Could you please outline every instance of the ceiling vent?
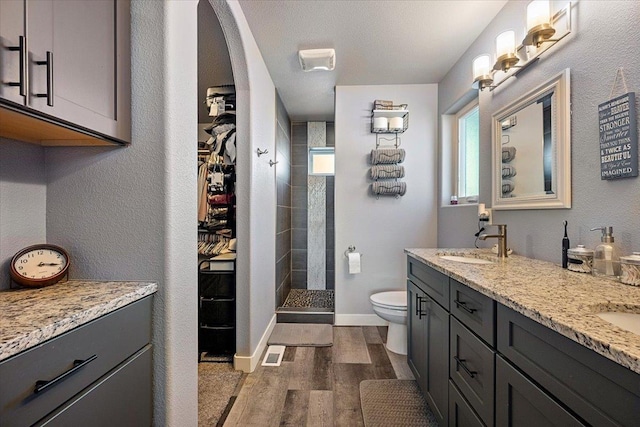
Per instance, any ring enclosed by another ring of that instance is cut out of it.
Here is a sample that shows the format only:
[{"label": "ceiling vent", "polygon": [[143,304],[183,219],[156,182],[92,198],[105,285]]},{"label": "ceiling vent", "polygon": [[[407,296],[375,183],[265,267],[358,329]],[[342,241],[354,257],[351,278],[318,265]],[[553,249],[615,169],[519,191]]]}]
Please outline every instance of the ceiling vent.
[{"label": "ceiling vent", "polygon": [[307,50],[299,50],[299,62],[304,72],[310,71],[323,70],[329,71],[334,70],[336,58],[335,58],[335,49],[311,49]]}]

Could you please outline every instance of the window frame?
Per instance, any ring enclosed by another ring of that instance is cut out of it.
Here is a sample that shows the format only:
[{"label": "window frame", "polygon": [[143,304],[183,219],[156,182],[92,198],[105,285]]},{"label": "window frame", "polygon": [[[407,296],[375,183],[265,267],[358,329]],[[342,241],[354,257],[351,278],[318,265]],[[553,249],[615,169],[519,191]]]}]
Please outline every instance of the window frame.
[{"label": "window frame", "polygon": [[[335,176],[335,147],[329,146],[323,146],[319,147],[309,147],[308,152],[308,176]],[[332,155],[334,168],[333,169],[333,173],[313,173],[313,160],[314,154],[325,155],[329,154]]]},{"label": "window frame", "polygon": [[[452,153],[452,170],[454,171],[453,178],[452,195],[456,195],[458,204],[473,204],[478,203],[479,198],[479,194],[460,196],[461,173],[467,173],[462,171],[460,155],[461,138],[460,131],[460,121],[471,114],[474,110],[478,110],[479,115],[479,99],[475,98],[465,105],[457,112],[453,114],[454,118],[452,125],[452,137],[451,141],[453,146]],[[480,189],[480,177],[478,173],[478,194]],[[480,147],[480,135],[478,135],[478,150]],[[479,117],[477,122],[480,122]]]}]

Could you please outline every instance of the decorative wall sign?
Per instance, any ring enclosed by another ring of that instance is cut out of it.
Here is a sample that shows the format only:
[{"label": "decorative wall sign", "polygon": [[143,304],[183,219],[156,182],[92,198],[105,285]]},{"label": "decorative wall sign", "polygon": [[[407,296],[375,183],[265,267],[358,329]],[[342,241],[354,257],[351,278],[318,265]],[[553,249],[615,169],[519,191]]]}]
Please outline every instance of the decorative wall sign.
[{"label": "decorative wall sign", "polygon": [[599,129],[601,172],[601,179],[605,180],[632,177],[638,177],[638,143],[637,118],[634,92],[630,92],[598,105],[599,119]]}]

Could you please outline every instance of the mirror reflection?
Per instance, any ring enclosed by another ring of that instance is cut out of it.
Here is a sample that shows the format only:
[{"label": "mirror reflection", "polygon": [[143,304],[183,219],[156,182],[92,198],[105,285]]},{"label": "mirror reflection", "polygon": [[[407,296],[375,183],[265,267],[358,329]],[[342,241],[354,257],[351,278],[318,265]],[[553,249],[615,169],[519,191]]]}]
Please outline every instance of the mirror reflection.
[{"label": "mirror reflection", "polygon": [[492,200],[494,209],[534,209],[571,208],[571,156],[569,102],[570,96],[569,70],[567,69],[547,82],[529,92],[493,114],[493,147]]},{"label": "mirror reflection", "polygon": [[554,194],[553,177],[552,122],[552,103],[553,93],[549,93],[516,113],[500,120],[502,154],[501,177],[502,181],[501,186],[502,198],[522,196]]}]

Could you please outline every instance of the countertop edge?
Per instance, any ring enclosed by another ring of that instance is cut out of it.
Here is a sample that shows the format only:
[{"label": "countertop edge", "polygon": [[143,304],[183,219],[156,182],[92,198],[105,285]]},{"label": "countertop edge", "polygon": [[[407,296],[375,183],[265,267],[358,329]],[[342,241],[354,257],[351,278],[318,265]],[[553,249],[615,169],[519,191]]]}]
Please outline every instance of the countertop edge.
[{"label": "countertop edge", "polygon": [[73,329],[83,325],[125,306],[142,299],[157,292],[157,283],[153,282],[140,282],[140,288],[135,290],[77,312],[67,317],[56,320],[42,327],[34,327],[33,331],[25,333],[4,342],[0,343],[0,363],[22,352],[30,349]]},{"label": "countertop edge", "polygon": [[[522,305],[506,296],[495,292],[433,262],[411,251],[419,248],[404,249],[406,255],[452,278],[474,290],[521,314],[530,319],[593,351],[622,366],[640,374],[640,359],[634,355],[610,342],[606,342],[586,332],[577,329],[558,320]],[[451,251],[456,249],[428,248],[435,251]],[[624,331],[624,333],[632,335],[632,333]],[[530,260],[536,262],[544,262],[537,260]],[[458,249],[464,251],[470,249]]]}]

